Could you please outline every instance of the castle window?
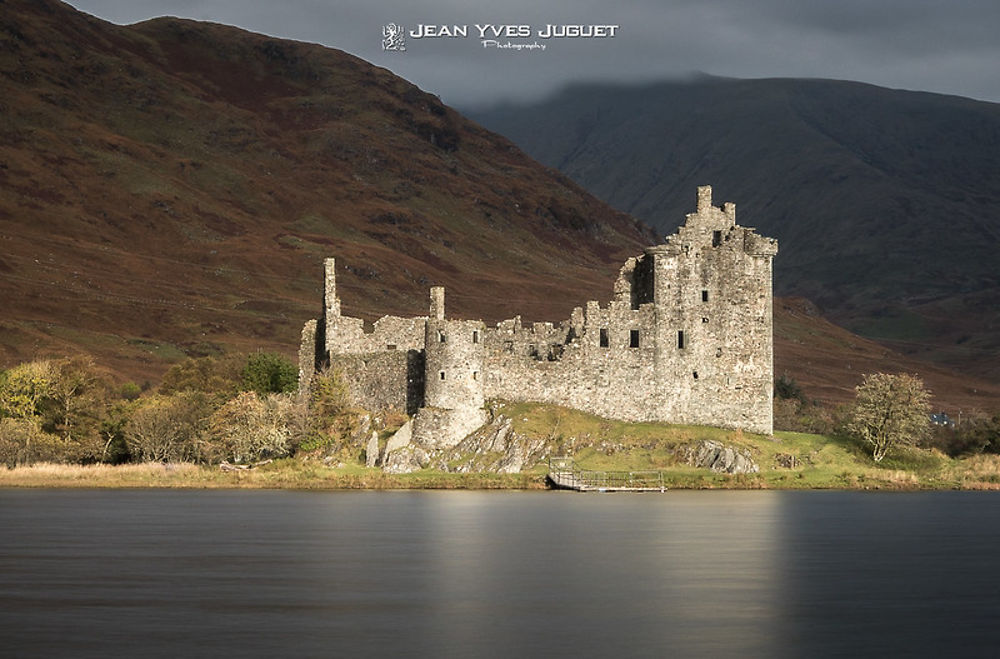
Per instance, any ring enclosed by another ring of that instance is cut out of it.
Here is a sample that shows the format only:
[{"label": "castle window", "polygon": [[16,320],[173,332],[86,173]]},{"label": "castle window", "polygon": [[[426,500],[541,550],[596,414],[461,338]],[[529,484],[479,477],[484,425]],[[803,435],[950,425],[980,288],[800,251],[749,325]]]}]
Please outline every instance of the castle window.
[{"label": "castle window", "polygon": [[699,375],[697,371],[694,371],[693,374],[693,379],[697,380],[698,378],[699,380]]},{"label": "castle window", "polygon": [[608,329],[604,328],[600,328],[599,343],[600,347],[609,347]]},{"label": "castle window", "polygon": [[446,372],[442,371],[440,372],[439,373],[439,377],[441,381],[445,380],[445,373]]},{"label": "castle window", "polygon": [[634,329],[630,331],[630,339],[629,348],[639,348],[639,330]]},{"label": "castle window", "polygon": [[472,341],[475,345],[479,343],[479,332],[478,330],[474,330],[472,334]]},{"label": "castle window", "polygon": [[677,334],[677,345],[678,349],[685,349],[685,340],[684,331],[680,330]]},{"label": "castle window", "polygon": [[439,330],[437,333],[438,335],[438,340],[441,344],[442,343],[446,342],[446,338],[444,332]]},{"label": "castle window", "polygon": [[396,345],[394,344],[387,344],[386,349],[390,351],[396,350]]},{"label": "castle window", "polygon": [[478,371],[473,371],[472,375],[472,379],[477,382],[479,374]]},{"label": "castle window", "polygon": [[701,298],[702,302],[708,302],[709,298],[709,294],[708,290],[702,290],[701,293]]},{"label": "castle window", "polygon": [[513,353],[513,341],[504,341],[504,351],[508,353]]},{"label": "castle window", "polygon": [[703,317],[702,319],[702,323],[708,323],[709,321],[710,320],[706,317]]},{"label": "castle window", "polygon": [[721,237],[722,232],[717,230],[718,231],[713,231],[712,242],[712,247],[718,247],[721,243]]}]

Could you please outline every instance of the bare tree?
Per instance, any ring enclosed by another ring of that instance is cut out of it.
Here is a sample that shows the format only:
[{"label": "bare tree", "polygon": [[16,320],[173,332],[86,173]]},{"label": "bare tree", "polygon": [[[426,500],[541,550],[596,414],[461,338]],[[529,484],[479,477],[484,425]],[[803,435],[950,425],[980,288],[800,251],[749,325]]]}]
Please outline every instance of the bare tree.
[{"label": "bare tree", "polygon": [[199,408],[192,396],[178,394],[171,396],[154,396],[144,399],[132,414],[124,429],[124,434],[129,450],[135,457],[145,461],[168,462],[192,459],[200,419]]},{"label": "bare tree", "polygon": [[925,389],[922,380],[916,375],[877,373],[866,375],[862,383],[856,387],[856,398],[848,425],[848,431],[872,446],[872,454],[875,462],[880,462],[892,448],[898,445],[916,445],[928,435],[930,427],[929,413],[930,409],[929,400],[930,392]]},{"label": "bare tree", "polygon": [[286,403],[290,395],[272,394],[262,400],[255,392],[242,392],[225,404],[209,418],[207,436],[214,446],[221,448],[226,458],[238,463],[248,463],[268,457],[283,457],[289,453],[287,418],[288,409]]}]

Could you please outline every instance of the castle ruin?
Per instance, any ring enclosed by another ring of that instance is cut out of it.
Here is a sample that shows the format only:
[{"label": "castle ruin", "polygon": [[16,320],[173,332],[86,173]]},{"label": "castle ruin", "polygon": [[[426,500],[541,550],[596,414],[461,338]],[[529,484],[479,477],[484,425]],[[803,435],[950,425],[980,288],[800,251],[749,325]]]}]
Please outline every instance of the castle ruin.
[{"label": "castle ruin", "polygon": [[452,447],[485,422],[484,401],[491,399],[552,403],[623,421],[653,421],[737,428],[763,434],[772,434],[772,262],[778,243],[736,223],[734,203],[713,207],[711,186],[698,187],[697,208],[675,234],[625,263],[614,285],[613,298],[606,307],[590,300],[557,326],[549,323],[522,324],[519,316],[488,327],[480,320],[446,319],[444,288],[431,287],[429,315],[412,318],[384,316],[367,332],[361,319],[341,315],[333,259],[326,259],[323,317],[305,323],[300,351],[300,382],[307,383],[318,367],[338,367],[346,381],[352,403],[373,410],[396,408],[414,417],[405,429],[407,440],[428,448]]}]

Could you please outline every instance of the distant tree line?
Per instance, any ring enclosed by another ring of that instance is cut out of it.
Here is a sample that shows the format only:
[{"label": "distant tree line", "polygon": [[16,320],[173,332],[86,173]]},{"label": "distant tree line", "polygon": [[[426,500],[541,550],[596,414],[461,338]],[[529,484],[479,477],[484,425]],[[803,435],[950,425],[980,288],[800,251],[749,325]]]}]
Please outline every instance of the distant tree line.
[{"label": "distant tree line", "polygon": [[960,423],[954,426],[939,426],[932,428],[931,434],[927,441],[927,446],[936,448],[953,457],[959,457],[980,454],[1000,454],[1000,414],[988,414],[975,411],[965,415]]},{"label": "distant tree line", "polygon": [[0,464],[11,467],[42,462],[78,463],[169,462],[177,461],[249,463],[337,443],[340,436],[347,391],[336,372],[319,373],[309,391],[298,392],[297,367],[281,355],[257,351],[251,355],[191,358],[169,368],[157,389],[146,390],[132,383],[118,385],[88,357],[32,361],[0,372]]}]

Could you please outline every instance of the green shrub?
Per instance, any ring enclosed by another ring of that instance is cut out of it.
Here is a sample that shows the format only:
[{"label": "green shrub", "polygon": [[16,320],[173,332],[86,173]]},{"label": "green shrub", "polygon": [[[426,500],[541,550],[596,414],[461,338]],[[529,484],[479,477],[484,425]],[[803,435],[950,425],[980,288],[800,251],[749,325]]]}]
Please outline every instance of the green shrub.
[{"label": "green shrub", "polygon": [[140,386],[133,382],[127,382],[120,386],[118,394],[123,400],[132,401],[138,399],[142,392],[142,390]]},{"label": "green shrub", "polygon": [[928,446],[938,449],[952,457],[975,455],[984,453],[991,454],[1000,454],[1000,413],[991,417],[980,416],[967,419],[956,427],[942,426],[935,426],[927,443]]},{"label": "green shrub", "polygon": [[272,393],[291,393],[297,389],[298,381],[298,369],[290,360],[276,353],[262,352],[256,352],[249,356],[241,374],[240,387],[242,391],[252,391],[262,396]]},{"label": "green shrub", "polygon": [[809,404],[804,393],[798,383],[792,378],[786,374],[783,374],[774,381],[774,394],[776,398],[783,399],[794,399],[799,401],[804,405]]},{"label": "green shrub", "polygon": [[314,416],[320,419],[329,419],[342,413],[347,408],[348,398],[348,389],[339,371],[333,368],[315,373],[310,384],[310,407]]},{"label": "green shrub", "polygon": [[40,404],[49,393],[53,377],[53,367],[50,361],[36,361],[18,365],[2,373],[0,377],[0,417],[20,419],[30,419],[40,414]]}]

